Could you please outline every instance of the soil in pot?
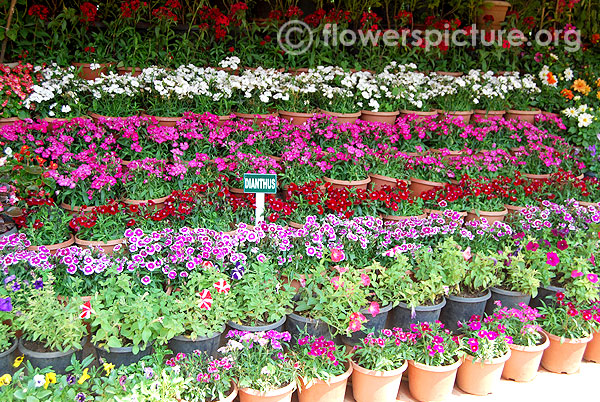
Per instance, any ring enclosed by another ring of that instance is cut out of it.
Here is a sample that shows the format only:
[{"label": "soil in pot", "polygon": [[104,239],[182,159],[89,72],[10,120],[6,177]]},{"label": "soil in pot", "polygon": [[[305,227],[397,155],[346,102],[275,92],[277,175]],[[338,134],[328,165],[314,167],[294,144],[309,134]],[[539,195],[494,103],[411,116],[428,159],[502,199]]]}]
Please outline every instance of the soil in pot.
[{"label": "soil in pot", "polygon": [[405,329],[410,329],[410,325],[422,322],[434,322],[439,319],[441,310],[445,306],[446,301],[443,297],[441,300],[434,305],[424,306],[416,306],[413,313],[412,309],[407,304],[400,302],[399,305],[391,310],[388,315],[388,328],[392,328],[397,327]]},{"label": "soil in pot", "polygon": [[330,379],[326,382],[318,379],[302,385],[298,391],[298,396],[299,402],[344,402],[345,398],[347,381],[353,370],[353,366],[348,363],[346,372]]},{"label": "soil in pot", "polygon": [[491,293],[489,290],[486,292],[482,292],[478,294],[472,294],[450,295],[446,297],[446,304],[442,309],[440,315],[440,321],[445,324],[446,328],[456,332],[459,328],[457,322],[459,321],[463,323],[467,322],[474,315],[483,316],[487,300],[491,297]]},{"label": "soil in pot", "polygon": [[548,337],[543,333],[543,337],[537,345],[528,347],[519,345],[509,344],[511,351],[511,356],[506,362],[502,374],[503,378],[519,382],[527,382],[531,381],[536,377],[540,364],[544,350],[548,348],[550,344]]},{"label": "soil in pot", "polygon": [[520,308],[519,304],[524,302],[527,306],[531,300],[531,296],[518,292],[493,287],[489,290],[491,290],[491,297],[487,301],[485,310],[486,314],[491,315],[496,308],[495,302],[499,300],[503,307],[512,308]]},{"label": "soil in pot", "polygon": [[143,348],[141,347],[137,354],[133,354],[132,347],[130,346],[126,347],[108,348],[108,350],[103,347],[99,347],[98,345],[93,345],[96,351],[98,356],[108,362],[113,364],[117,367],[130,365],[139,361],[143,357],[150,355],[152,352],[152,345],[147,345]]},{"label": "soil in pot", "polygon": [[351,362],[354,370],[352,373],[352,381],[353,395],[356,402],[395,402],[402,378],[402,375],[407,367],[407,362],[397,369],[389,371],[381,371],[369,370],[362,367],[355,362]]},{"label": "soil in pot", "polygon": [[326,339],[331,340],[333,336],[329,327],[326,323],[320,320],[306,317],[291,312],[287,317],[285,328],[291,335],[293,342],[295,342],[299,339],[302,332],[306,333],[306,335],[311,335],[317,338],[322,336]]},{"label": "soil in pot", "polygon": [[169,348],[174,354],[181,353],[190,354],[195,350],[205,352],[210,356],[216,357],[218,347],[219,349],[221,336],[225,330],[225,324],[220,331],[206,337],[200,337],[193,339],[186,335],[176,336],[168,341]]},{"label": "soil in pot", "polygon": [[571,374],[575,373],[579,370],[581,363],[587,344],[592,340],[591,336],[586,338],[574,339],[565,339],[561,341],[561,337],[559,337],[544,331],[550,341],[550,346],[544,351],[541,362],[542,367],[551,372],[562,374]]},{"label": "soil in pot", "polygon": [[414,398],[420,401],[444,401],[452,391],[455,382],[457,371],[463,360],[458,359],[454,364],[446,366],[431,366],[409,360],[408,372],[409,382],[409,391]]},{"label": "soil in pot", "polygon": [[460,367],[458,368],[456,381],[459,388],[467,393],[475,395],[487,395],[493,392],[498,385],[500,381],[505,362],[510,358],[511,353],[510,348],[507,353],[503,356],[489,360],[483,361],[479,360],[475,360],[469,355],[465,355],[464,360]]},{"label": "soil in pot", "polygon": [[[62,374],[66,373],[66,369],[71,363],[71,356],[77,352],[77,358],[81,360],[82,351],[80,350],[71,349],[65,352],[55,351],[48,351],[41,342],[30,341],[20,338],[18,346],[19,350],[34,367],[39,368],[43,368],[51,366],[56,373]],[[86,339],[82,338],[82,346]]]},{"label": "soil in pot", "polygon": [[13,374],[14,372],[13,362],[17,356],[17,351],[18,343],[17,339],[14,339],[11,347],[6,350],[0,354],[0,376],[7,374]]},{"label": "soil in pot", "polygon": [[360,311],[365,317],[368,320],[362,324],[366,329],[352,333],[352,337],[342,336],[342,340],[344,344],[351,346],[359,345],[364,337],[366,337],[367,333],[372,329],[377,332],[385,328],[389,311],[393,308],[391,303],[386,306],[381,307],[378,315],[374,316],[366,309]]}]

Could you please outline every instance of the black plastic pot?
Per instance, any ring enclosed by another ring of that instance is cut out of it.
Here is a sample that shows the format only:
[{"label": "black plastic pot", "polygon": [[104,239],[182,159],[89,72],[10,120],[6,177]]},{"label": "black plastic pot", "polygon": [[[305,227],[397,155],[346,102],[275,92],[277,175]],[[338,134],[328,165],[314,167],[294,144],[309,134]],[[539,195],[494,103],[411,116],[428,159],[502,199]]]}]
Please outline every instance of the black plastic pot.
[{"label": "black plastic pot", "polygon": [[0,354],[0,376],[7,374],[14,374],[13,362],[17,355],[16,350],[17,352],[18,343],[15,338],[11,347],[7,350],[1,353]]},{"label": "black plastic pot", "polygon": [[493,287],[490,289],[492,294],[490,299],[487,300],[485,311],[488,315],[492,314],[497,307],[495,302],[499,300],[503,307],[512,308],[520,308],[519,304],[522,303],[528,304],[531,300],[531,296],[524,294],[520,292],[512,291]]},{"label": "black plastic pot", "polygon": [[248,326],[235,323],[231,321],[228,322],[228,326],[233,329],[240,330],[240,331],[257,332],[273,330],[279,332],[283,331],[284,325],[286,321],[286,315],[283,318],[276,322],[271,324],[260,326]]},{"label": "black plastic pot", "polygon": [[98,357],[103,359],[105,361],[113,364],[117,367],[130,365],[138,362],[143,357],[150,355],[152,351],[152,342],[144,348],[140,348],[137,354],[133,354],[132,348],[131,346],[127,347],[105,348],[94,344]]},{"label": "black plastic pot", "polygon": [[352,333],[352,337],[342,336],[341,338],[343,343],[347,345],[352,346],[359,344],[366,335],[372,329],[376,332],[385,328],[387,321],[388,315],[392,307],[391,303],[387,305],[380,308],[380,312],[374,317],[369,313],[368,309],[364,309],[360,311],[365,317],[368,320],[362,324],[366,329]]},{"label": "black plastic pot", "polygon": [[217,349],[219,348],[221,336],[225,330],[226,326],[224,324],[221,330],[207,337],[199,337],[194,340],[186,336],[176,336],[169,341],[169,349],[175,354],[180,353],[191,354],[196,350],[207,353],[210,356],[216,357],[217,353]]},{"label": "black plastic pot", "polygon": [[538,293],[536,297],[532,299],[529,304],[531,307],[538,308],[542,306],[542,300],[548,305],[556,303],[556,292],[563,292],[564,294],[565,289],[561,287],[556,287],[549,285],[547,286],[538,288]]},{"label": "black plastic pot", "polygon": [[485,309],[487,300],[491,297],[491,292],[489,291],[483,296],[472,298],[462,297],[450,295],[446,299],[446,304],[442,309],[440,315],[440,321],[444,324],[446,328],[452,331],[457,331],[459,327],[456,322],[466,323],[473,315],[483,316]]},{"label": "black plastic pot", "polygon": [[323,321],[316,319],[306,318],[296,314],[290,313],[287,318],[285,328],[290,333],[294,342],[300,339],[303,330],[307,335],[311,335],[317,338],[322,336],[329,340],[333,339],[329,326]]},{"label": "black plastic pot", "polygon": [[411,324],[415,324],[421,322],[433,322],[439,319],[441,310],[446,305],[446,300],[444,299],[439,304],[431,306],[415,306],[414,317],[412,315],[412,310],[407,304],[400,302],[399,305],[391,310],[388,315],[388,327],[392,328],[397,327],[405,329],[409,329]]},{"label": "black plastic pot", "polygon": [[[41,368],[52,367],[53,371],[59,374],[65,374],[67,366],[70,366],[72,356],[77,352],[76,356],[80,361],[81,359],[82,350],[71,349],[65,352],[38,352],[30,350],[23,345],[23,338],[20,338],[18,345],[18,349],[32,365],[34,368]],[[87,340],[88,339],[84,338],[82,340],[82,348]]]}]

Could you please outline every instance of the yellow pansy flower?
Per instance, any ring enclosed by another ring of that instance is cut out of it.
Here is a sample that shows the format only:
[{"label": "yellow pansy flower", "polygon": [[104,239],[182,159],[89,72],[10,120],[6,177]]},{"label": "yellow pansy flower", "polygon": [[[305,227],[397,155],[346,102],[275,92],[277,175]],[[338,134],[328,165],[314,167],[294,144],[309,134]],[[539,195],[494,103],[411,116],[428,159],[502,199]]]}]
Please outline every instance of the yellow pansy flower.
[{"label": "yellow pansy flower", "polygon": [[88,368],[85,368],[82,375],[78,381],[79,386],[80,385],[84,383],[84,382],[90,378],[91,378],[89,374],[88,376]]},{"label": "yellow pansy flower", "polygon": [[11,384],[12,378],[10,374],[6,374],[0,377],[0,387]]},{"label": "yellow pansy flower", "polygon": [[56,382],[56,374],[53,372],[51,372],[46,374],[45,379],[44,389],[47,389],[49,384],[55,384]]},{"label": "yellow pansy flower", "polygon": [[106,375],[109,375],[111,371],[115,368],[115,365],[111,363],[104,363],[103,366],[104,371],[105,369]]},{"label": "yellow pansy flower", "polygon": [[24,359],[24,355],[23,355],[16,358],[13,364],[13,367],[19,367],[21,363],[22,363]]}]

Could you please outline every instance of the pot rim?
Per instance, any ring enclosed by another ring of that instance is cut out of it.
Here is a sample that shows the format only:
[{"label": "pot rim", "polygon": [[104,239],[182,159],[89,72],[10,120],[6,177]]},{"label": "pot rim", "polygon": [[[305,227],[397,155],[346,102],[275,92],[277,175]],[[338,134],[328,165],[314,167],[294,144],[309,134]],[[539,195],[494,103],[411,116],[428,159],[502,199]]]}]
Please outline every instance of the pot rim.
[{"label": "pot rim", "polygon": [[532,110],[525,110],[511,109],[507,110],[506,114],[507,113],[519,115],[536,115],[541,113],[541,109],[535,108]]},{"label": "pot rim", "polygon": [[491,293],[490,289],[488,289],[486,294],[482,296],[476,297],[463,297],[459,296],[451,295],[446,296],[447,299],[452,301],[466,303],[477,303],[481,302],[486,301],[491,298]]},{"label": "pot rim", "polygon": [[401,111],[387,112],[378,112],[366,110],[361,110],[360,113],[363,114],[379,116],[389,116],[389,117],[393,116],[397,116],[400,112]]},{"label": "pot rim", "polygon": [[206,337],[197,337],[196,339],[192,340],[192,338],[185,335],[178,335],[173,337],[172,339],[173,339],[184,342],[199,342],[213,339],[219,336],[225,332],[226,326],[225,324],[222,324],[222,328],[220,332],[216,332]]},{"label": "pot rim", "polygon": [[529,346],[518,345],[514,344],[510,344],[508,345],[511,350],[521,351],[522,352],[533,352],[531,353],[544,351],[546,349],[550,346],[550,340],[546,333],[543,331],[539,331],[543,336],[544,337],[544,341],[543,343],[539,345]]},{"label": "pot rim", "polygon": [[296,112],[292,112],[281,110],[277,110],[277,112],[280,116],[282,114],[291,116],[300,117],[313,117],[314,113]]},{"label": "pot rim", "polygon": [[490,290],[492,292],[507,296],[532,296],[521,292],[509,290],[502,289],[497,287],[491,287]]},{"label": "pot rim", "polygon": [[170,195],[166,195],[168,196],[153,199],[141,200],[137,200],[125,198],[123,201],[125,204],[132,205],[137,205],[143,203],[148,203],[149,201],[153,201],[155,205],[156,204],[163,203],[170,197]]},{"label": "pot rim", "polygon": [[324,109],[319,109],[319,112],[328,115],[336,117],[351,118],[356,117],[356,118],[360,117],[361,113],[361,111],[351,113],[347,113],[331,112]]},{"label": "pot rim", "polygon": [[408,182],[410,181],[407,179],[398,179],[391,177],[377,174],[371,173],[369,173],[368,176],[372,178],[375,178],[381,180],[388,181],[396,183],[396,181],[401,181],[409,183]]},{"label": "pot rim", "polygon": [[245,331],[250,331],[246,328],[251,328],[251,331],[255,332],[266,331],[276,328],[284,324],[287,318],[287,315],[284,315],[282,318],[274,323],[269,324],[260,326],[249,326],[235,323],[230,320],[227,324],[233,329]]},{"label": "pot rim", "polygon": [[408,363],[409,365],[414,367],[420,369],[432,372],[446,372],[450,371],[457,370],[460,365],[462,364],[463,360],[458,358],[456,362],[450,365],[442,366],[432,366],[414,361],[415,360],[409,360]]},{"label": "pot rim", "polygon": [[1,353],[0,354],[0,358],[3,358],[10,355],[17,349],[19,342],[20,341],[16,338],[13,338],[12,341],[13,342],[11,347],[7,350]]},{"label": "pot rim", "polygon": [[39,251],[40,247],[45,247],[49,250],[52,251],[67,247],[72,245],[75,241],[73,234],[70,234],[70,239],[63,242],[50,245],[34,246],[32,245],[26,248],[28,249],[26,250]]},{"label": "pot rim", "polygon": [[76,234],[75,239],[75,244],[86,246],[111,246],[125,243],[125,238],[118,239],[106,241],[92,241],[80,239]]},{"label": "pot rim", "polygon": [[469,361],[473,364],[482,364],[482,363],[486,365],[496,365],[505,363],[510,357],[511,355],[511,350],[509,347],[508,350],[504,355],[490,360],[488,359],[486,360],[476,359],[472,356],[468,354],[464,354],[462,358],[464,362]]},{"label": "pot rim", "polygon": [[479,211],[479,217],[486,216],[484,215],[491,216],[505,216],[508,212],[508,210],[505,206],[503,211],[491,211],[473,210],[466,212],[469,214],[477,215],[477,211]]},{"label": "pot rim", "polygon": [[[109,353],[132,353],[133,346],[116,347],[100,346],[96,343],[92,343],[95,349],[102,350],[103,350]],[[154,344],[154,340],[151,340],[145,344],[143,348],[141,346],[138,352],[138,354],[145,351]]]},{"label": "pot rim", "polygon": [[[445,297],[444,296],[442,302],[432,306],[417,306],[415,307],[415,311],[434,311],[443,308],[446,304],[447,302]],[[410,308],[407,303],[399,302],[398,306],[395,307],[399,307],[410,310]]]},{"label": "pot rim", "polygon": [[142,113],[141,117],[153,117],[158,120],[169,121],[171,122],[176,121],[183,119],[183,116],[174,116],[176,117],[168,116],[159,116]]},{"label": "pot rim", "polygon": [[274,117],[278,115],[278,113],[277,112],[269,113],[247,113],[235,112],[233,113],[237,116],[235,117],[246,118],[250,118],[252,119],[257,118]]},{"label": "pot rim", "polygon": [[409,115],[411,114],[419,116],[435,116],[439,113],[438,112],[437,110],[429,111],[417,111],[404,109],[400,109],[399,113]]},{"label": "pot rim", "polygon": [[[331,377],[328,381],[317,379],[313,379],[309,381],[305,384],[300,384],[302,385],[298,388],[300,393],[304,389],[308,389],[314,385],[319,384],[324,384],[329,385],[339,383],[348,379],[353,372],[354,368],[352,364],[350,359],[348,359],[345,364],[347,369],[344,373],[337,376]],[[303,383],[303,379],[302,382]]]},{"label": "pot rim", "polygon": [[326,176],[325,177],[324,175],[323,180],[332,184],[349,186],[360,185],[365,185],[370,183],[371,182],[371,178],[367,176],[367,178],[362,180],[349,181],[333,179]]},{"label": "pot rim", "polygon": [[50,359],[63,357],[74,353],[77,351],[83,350],[84,347],[87,342],[87,337],[84,336],[81,341],[81,349],[72,348],[64,352],[59,351],[49,352],[39,352],[33,351],[24,346],[25,338],[20,338],[18,342],[18,346],[19,350],[22,354],[36,358]]},{"label": "pot rim", "polygon": [[591,341],[593,337],[593,334],[587,337],[581,338],[566,338],[554,335],[542,328],[542,331],[546,334],[550,341],[560,342],[561,344],[565,343],[570,344],[583,344],[587,343]]},{"label": "pot rim", "polygon": [[298,315],[293,312],[292,312],[287,315],[294,320],[310,324],[318,324],[322,323],[325,325],[327,325],[324,321],[317,319],[305,317]]},{"label": "pot rim", "polygon": [[267,391],[259,391],[252,388],[239,388],[239,391],[253,396],[270,397],[282,395],[293,392],[296,388],[296,382],[292,380],[287,386],[273,390]]},{"label": "pot rim", "polygon": [[478,109],[474,109],[473,112],[474,114],[481,115],[504,115],[506,112],[506,110],[494,110]]},{"label": "pot rim", "polygon": [[432,186],[437,187],[444,187],[446,183],[429,181],[427,180],[415,178],[416,177],[411,177],[410,179],[411,183],[423,184]]},{"label": "pot rim", "polygon": [[385,371],[370,370],[363,367],[358,364],[354,360],[350,359],[351,365],[355,371],[366,375],[378,377],[391,377],[401,375],[407,369],[409,361],[405,359],[403,364],[398,368],[393,370]]},{"label": "pot rim", "polygon": [[392,221],[398,221],[398,222],[411,219],[413,218],[424,219],[428,216],[424,213],[419,215],[403,216],[390,215],[382,214],[382,219]]}]

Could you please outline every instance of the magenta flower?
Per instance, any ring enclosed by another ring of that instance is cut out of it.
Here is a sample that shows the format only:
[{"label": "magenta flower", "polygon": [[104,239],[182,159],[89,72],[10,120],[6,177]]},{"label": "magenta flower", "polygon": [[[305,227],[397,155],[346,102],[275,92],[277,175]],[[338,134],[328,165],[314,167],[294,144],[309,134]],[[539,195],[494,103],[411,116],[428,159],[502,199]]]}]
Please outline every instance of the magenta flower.
[{"label": "magenta flower", "polygon": [[376,302],[371,302],[371,303],[368,309],[369,313],[374,317],[380,312],[380,307],[378,303]]},{"label": "magenta flower", "polygon": [[331,255],[332,261],[337,263],[338,262],[342,261],[345,259],[345,255],[343,251],[339,249],[333,248],[331,251]]},{"label": "magenta flower", "polygon": [[367,274],[363,273],[361,275],[361,282],[362,286],[369,286],[371,282],[369,276]]},{"label": "magenta flower", "polygon": [[560,260],[558,256],[555,252],[548,252],[547,255],[547,264],[552,266],[555,267],[560,263]]},{"label": "magenta flower", "polygon": [[598,282],[598,275],[592,273],[587,275],[587,279],[592,283],[594,283],[594,284]]},{"label": "magenta flower", "polygon": [[526,249],[529,251],[537,251],[538,247],[539,249],[539,244],[532,241],[531,241],[526,245]]},{"label": "magenta flower", "polygon": [[584,275],[582,272],[575,270],[573,270],[571,274],[571,277],[574,278],[580,277]]}]

